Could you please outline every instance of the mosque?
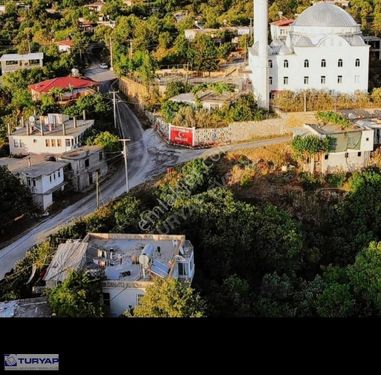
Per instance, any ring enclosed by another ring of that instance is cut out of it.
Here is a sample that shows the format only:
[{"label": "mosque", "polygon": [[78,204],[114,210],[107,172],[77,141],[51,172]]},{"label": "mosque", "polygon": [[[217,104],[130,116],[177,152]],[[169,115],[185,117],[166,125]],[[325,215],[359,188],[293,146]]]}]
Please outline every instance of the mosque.
[{"label": "mosque", "polygon": [[368,91],[369,62],[369,46],[364,41],[360,27],[351,16],[343,9],[330,3],[322,2],[317,3],[308,8],[294,20],[280,20],[271,24],[271,42],[269,46],[268,33],[268,0],[254,0],[254,44],[249,50],[249,63],[253,88],[259,104],[262,108],[269,108],[270,99],[278,92],[284,90],[294,91],[311,89],[326,90],[332,93],[343,93],[352,94],[357,91]]}]

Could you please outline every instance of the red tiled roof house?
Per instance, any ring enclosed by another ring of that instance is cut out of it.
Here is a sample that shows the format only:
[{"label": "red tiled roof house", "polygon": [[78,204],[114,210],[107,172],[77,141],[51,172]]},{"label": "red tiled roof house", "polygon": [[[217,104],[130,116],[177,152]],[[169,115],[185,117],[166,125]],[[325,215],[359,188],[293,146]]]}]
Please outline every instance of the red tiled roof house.
[{"label": "red tiled roof house", "polygon": [[67,101],[74,100],[83,95],[94,94],[97,83],[92,80],[73,77],[59,77],[38,83],[30,85],[29,89],[32,95],[33,100],[36,101],[40,100],[42,95],[45,95],[53,91],[58,91],[62,92],[59,96],[61,101]]}]

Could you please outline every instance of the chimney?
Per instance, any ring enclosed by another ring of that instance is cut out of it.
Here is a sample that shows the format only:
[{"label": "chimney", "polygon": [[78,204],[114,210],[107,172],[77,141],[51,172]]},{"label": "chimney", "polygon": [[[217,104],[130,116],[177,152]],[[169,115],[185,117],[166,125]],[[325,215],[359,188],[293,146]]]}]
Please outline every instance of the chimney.
[{"label": "chimney", "polygon": [[73,127],[76,128],[77,128],[77,119],[75,115],[73,118]]},{"label": "chimney", "polygon": [[64,121],[62,124],[62,129],[64,137],[66,134],[66,126]]},{"label": "chimney", "polygon": [[86,120],[86,112],[87,111],[83,110],[83,120]]}]

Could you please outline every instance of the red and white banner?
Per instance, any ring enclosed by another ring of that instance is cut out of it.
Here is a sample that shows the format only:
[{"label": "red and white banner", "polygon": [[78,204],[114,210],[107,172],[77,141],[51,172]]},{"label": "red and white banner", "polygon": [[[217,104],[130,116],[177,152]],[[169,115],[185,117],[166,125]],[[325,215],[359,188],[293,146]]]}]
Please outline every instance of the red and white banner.
[{"label": "red and white banner", "polygon": [[182,145],[193,146],[194,130],[193,128],[186,128],[170,126],[170,135],[169,133],[170,142],[174,144],[178,144]]}]

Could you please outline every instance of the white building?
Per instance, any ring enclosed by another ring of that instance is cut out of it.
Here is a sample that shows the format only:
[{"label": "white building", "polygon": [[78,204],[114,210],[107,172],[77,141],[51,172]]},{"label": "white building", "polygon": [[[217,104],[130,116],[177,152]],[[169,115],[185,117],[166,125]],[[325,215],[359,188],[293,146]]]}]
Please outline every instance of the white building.
[{"label": "white building", "polygon": [[268,0],[255,0],[254,5],[255,18],[254,27],[254,44],[249,51],[249,65],[252,72],[251,77],[254,92],[261,106],[265,108],[269,107],[270,94],[278,91],[287,90],[293,91],[310,89],[323,90],[328,90],[332,92],[352,94],[356,91],[368,91],[369,59],[369,46],[364,41],[360,27],[346,11],[335,5],[327,3],[317,3],[304,11],[288,29],[286,38],[278,34],[275,25],[272,33],[275,37],[268,46]]},{"label": "white building", "polygon": [[45,211],[49,206],[53,204],[53,194],[58,191],[62,191],[64,188],[64,173],[63,169],[66,165],[66,163],[60,162],[45,162],[18,170],[14,172],[30,190],[32,194],[33,201]]},{"label": "white building", "polygon": [[30,69],[34,68],[43,67],[43,63],[44,55],[43,53],[29,53],[27,54],[6,54],[2,55],[0,59],[1,65],[2,75],[8,73],[17,71],[23,69]]},{"label": "white building", "polygon": [[349,129],[345,130],[341,130],[339,126],[328,125],[322,126],[311,124],[305,124],[303,128],[294,129],[294,137],[312,135],[322,138],[330,137],[332,141],[332,149],[330,152],[316,155],[311,159],[307,159],[303,167],[307,171],[311,173],[317,172],[320,173],[332,173],[341,171],[350,172],[366,167],[369,161],[371,152],[374,148],[374,130],[366,127],[361,127],[354,125]]},{"label": "white building", "polygon": [[94,125],[94,120],[78,120],[74,117],[71,121],[68,116],[57,114],[50,114],[46,116],[37,117],[31,116],[30,120],[25,122],[25,126],[21,126],[9,135],[10,155],[26,155],[30,153],[41,154],[60,154],[80,147],[84,132]]},{"label": "white building", "polygon": [[110,316],[120,316],[123,312],[136,306],[148,287],[156,277],[163,278],[172,278],[183,281],[191,282],[194,276],[195,268],[193,246],[183,235],[126,234],[98,234],[90,233],[82,240],[70,240],[60,245],[44,277],[47,287],[53,287],[64,280],[71,270],[86,269],[90,272],[102,274],[104,279],[102,288],[104,297],[105,305],[109,307]]}]

